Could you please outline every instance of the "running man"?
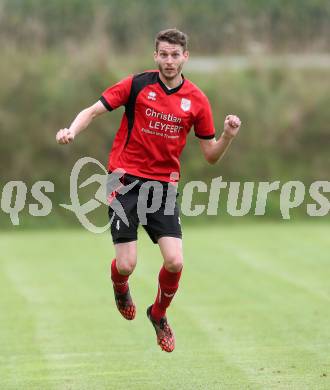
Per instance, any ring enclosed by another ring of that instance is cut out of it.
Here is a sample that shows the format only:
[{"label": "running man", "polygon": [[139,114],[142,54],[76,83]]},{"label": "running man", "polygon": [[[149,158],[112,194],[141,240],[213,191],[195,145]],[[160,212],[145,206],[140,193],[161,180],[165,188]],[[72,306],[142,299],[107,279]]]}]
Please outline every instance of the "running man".
[{"label": "running man", "polygon": [[138,184],[125,194],[115,193],[116,200],[120,201],[129,222],[128,226],[122,222],[109,204],[109,216],[112,220],[111,231],[116,254],[111,264],[111,276],[117,308],[125,319],[134,320],[136,308],[131,296],[128,281],[136,265],[137,259],[137,230],[139,223],[137,205],[140,188],[145,182],[156,181],[162,184],[164,189],[161,201],[161,207],[153,213],[148,214],[147,221],[143,226],[153,242],[158,244],[163,258],[163,264],[159,273],[157,294],[154,302],[147,310],[147,315],[156,332],[157,342],[163,351],[172,352],[175,347],[174,334],[167,320],[166,312],[178,288],[183,265],[182,235],[178,208],[176,203],[172,215],[164,214],[166,193],[170,186],[176,185],[180,175],[180,155],[185,145],[188,132],[194,126],[194,134],[198,137],[202,153],[209,164],[215,164],[224,154],[239,131],[241,123],[236,115],[228,115],[225,119],[223,132],[217,141],[209,100],[200,89],[182,75],[182,69],[189,57],[186,34],[176,29],[168,29],[158,33],[155,40],[154,59],[158,69],[129,76],[105,90],[99,100],[93,105],[81,111],[69,127],[58,131],[56,139],[59,144],[68,144],[98,116],[121,106],[125,107],[120,127],[116,134],[109,156],[108,173],[121,168],[125,173],[122,179],[123,186],[135,182]]}]

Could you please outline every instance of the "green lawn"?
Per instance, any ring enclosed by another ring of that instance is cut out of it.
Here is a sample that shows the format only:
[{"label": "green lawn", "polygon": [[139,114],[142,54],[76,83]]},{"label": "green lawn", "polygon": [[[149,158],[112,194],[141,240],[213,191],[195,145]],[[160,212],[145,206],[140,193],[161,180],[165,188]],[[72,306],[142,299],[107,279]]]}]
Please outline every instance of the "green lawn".
[{"label": "green lawn", "polygon": [[82,231],[67,231],[16,233],[0,233],[0,389],[80,389],[96,390],[103,389],[289,389],[330,389],[330,225],[312,223],[246,224],[225,225],[184,229],[185,247],[185,266],[180,289],[167,315],[176,333],[177,347],[172,354],[163,353],[156,344],[154,331],[145,316],[145,309],[153,300],[156,290],[156,279],[161,261],[158,247],[151,244],[143,231],[140,232],[138,265],[131,281],[131,289],[138,308],[137,318],[131,322],[124,321],[114,307],[111,285],[108,278],[108,264],[114,255],[109,234],[95,235]]}]

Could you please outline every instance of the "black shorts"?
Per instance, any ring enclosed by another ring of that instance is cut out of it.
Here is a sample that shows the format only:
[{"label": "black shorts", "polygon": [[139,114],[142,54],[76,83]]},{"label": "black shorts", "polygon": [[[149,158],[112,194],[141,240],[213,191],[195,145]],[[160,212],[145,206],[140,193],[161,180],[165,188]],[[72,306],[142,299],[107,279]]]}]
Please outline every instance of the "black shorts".
[{"label": "black shorts", "polygon": [[[157,243],[159,238],[166,236],[179,238],[183,238],[180,224],[179,209],[177,202],[177,198],[178,194],[174,185],[170,183],[159,182],[126,174],[120,180],[122,187],[129,185],[136,181],[138,182],[134,187],[124,194],[114,192],[110,198],[109,203],[108,213],[111,224],[111,233],[114,244],[127,242],[137,240],[137,232],[140,222],[153,242]],[[113,202],[115,198],[121,205],[126,217],[123,218],[122,213],[118,212]],[[146,212],[145,206],[150,209]],[[153,213],[153,201],[155,210]],[[129,223],[127,226],[124,220]]]}]

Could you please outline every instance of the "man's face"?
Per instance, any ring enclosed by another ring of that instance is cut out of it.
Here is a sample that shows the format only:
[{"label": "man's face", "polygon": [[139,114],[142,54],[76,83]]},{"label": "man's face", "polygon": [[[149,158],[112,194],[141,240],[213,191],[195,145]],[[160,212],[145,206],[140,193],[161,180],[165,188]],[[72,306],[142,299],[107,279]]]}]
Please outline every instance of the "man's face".
[{"label": "man's face", "polygon": [[169,80],[173,80],[181,71],[185,62],[188,60],[189,55],[188,50],[184,52],[182,46],[178,44],[173,44],[163,41],[159,42],[158,51],[154,53],[154,59],[158,66],[159,70],[165,79]]}]

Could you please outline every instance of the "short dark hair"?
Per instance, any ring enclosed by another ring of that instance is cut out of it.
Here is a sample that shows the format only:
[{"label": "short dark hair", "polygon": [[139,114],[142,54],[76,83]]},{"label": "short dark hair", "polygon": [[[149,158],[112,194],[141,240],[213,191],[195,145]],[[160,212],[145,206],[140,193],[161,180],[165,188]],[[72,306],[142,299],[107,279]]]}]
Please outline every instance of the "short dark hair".
[{"label": "short dark hair", "polygon": [[184,33],[175,28],[171,28],[173,29],[168,29],[160,31],[156,36],[155,41],[155,45],[156,51],[158,51],[159,43],[163,41],[173,44],[177,44],[181,46],[183,48],[183,52],[187,50],[188,38],[188,36]]}]

